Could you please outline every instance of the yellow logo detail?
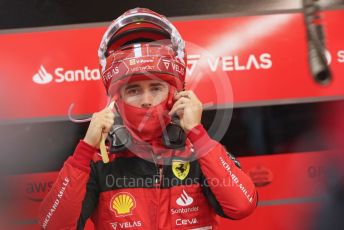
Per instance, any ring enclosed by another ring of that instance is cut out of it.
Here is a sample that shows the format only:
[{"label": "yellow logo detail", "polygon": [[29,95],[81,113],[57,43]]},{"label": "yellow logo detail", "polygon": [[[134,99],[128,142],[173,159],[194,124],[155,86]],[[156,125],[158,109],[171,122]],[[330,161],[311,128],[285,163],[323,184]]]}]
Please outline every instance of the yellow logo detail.
[{"label": "yellow logo detail", "polygon": [[130,59],[129,61],[129,65],[135,65],[136,64],[136,60],[134,59]]},{"label": "yellow logo detail", "polygon": [[129,193],[123,192],[121,192],[117,194],[111,199],[110,208],[113,212],[114,211],[117,217],[131,215],[133,210],[136,206],[136,202],[133,196]]},{"label": "yellow logo detail", "polygon": [[185,179],[189,173],[190,169],[190,164],[191,163],[180,160],[173,160],[172,163],[172,170],[174,175],[181,180]]}]

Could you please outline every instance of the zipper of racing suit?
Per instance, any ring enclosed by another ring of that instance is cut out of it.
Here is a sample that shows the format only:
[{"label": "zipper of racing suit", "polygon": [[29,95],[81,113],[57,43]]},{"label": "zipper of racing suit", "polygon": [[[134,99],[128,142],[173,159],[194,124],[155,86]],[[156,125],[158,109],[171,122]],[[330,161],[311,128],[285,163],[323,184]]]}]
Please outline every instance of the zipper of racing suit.
[{"label": "zipper of racing suit", "polygon": [[[154,229],[158,229],[159,228],[159,224],[160,202],[160,195],[161,183],[163,175],[163,164],[159,164],[162,162],[157,162],[156,159],[155,155],[152,150],[151,154],[155,164],[156,171],[159,176],[158,179],[156,176],[155,181],[155,187],[157,195],[158,205],[156,213],[156,228]],[[161,156],[157,156],[157,158],[159,157]]]}]

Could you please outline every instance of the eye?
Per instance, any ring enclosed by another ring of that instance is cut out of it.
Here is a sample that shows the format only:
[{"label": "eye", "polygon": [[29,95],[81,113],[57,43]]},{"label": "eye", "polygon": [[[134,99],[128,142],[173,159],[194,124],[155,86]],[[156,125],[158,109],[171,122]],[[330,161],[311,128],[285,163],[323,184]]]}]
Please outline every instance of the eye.
[{"label": "eye", "polygon": [[160,86],[155,86],[150,89],[154,92],[157,92],[162,91],[162,87]]},{"label": "eye", "polygon": [[139,90],[136,88],[131,88],[133,89],[128,89],[126,92],[127,95],[132,96],[139,94]]}]

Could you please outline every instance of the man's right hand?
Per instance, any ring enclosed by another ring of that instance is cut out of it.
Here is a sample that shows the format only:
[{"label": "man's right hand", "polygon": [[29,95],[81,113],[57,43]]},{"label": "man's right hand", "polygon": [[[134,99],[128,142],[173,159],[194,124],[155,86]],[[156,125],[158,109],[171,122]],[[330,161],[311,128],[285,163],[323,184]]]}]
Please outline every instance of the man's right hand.
[{"label": "man's right hand", "polygon": [[114,112],[113,112],[111,107],[108,107],[98,112],[93,114],[93,115],[86,134],[84,140],[86,143],[99,149],[99,145],[103,134],[105,134],[105,138],[106,138],[114,123],[114,119],[115,117]]}]

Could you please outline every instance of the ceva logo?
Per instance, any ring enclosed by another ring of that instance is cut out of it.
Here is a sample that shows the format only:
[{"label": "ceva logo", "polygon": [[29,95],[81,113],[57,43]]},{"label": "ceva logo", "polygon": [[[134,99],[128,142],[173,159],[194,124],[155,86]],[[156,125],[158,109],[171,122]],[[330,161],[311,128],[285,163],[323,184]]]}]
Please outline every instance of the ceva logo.
[{"label": "ceva logo", "polygon": [[45,84],[49,83],[53,80],[53,76],[49,73],[46,70],[43,65],[41,65],[37,73],[35,74],[34,74],[33,78],[32,78],[35,83],[40,84]]},{"label": "ceva logo", "polygon": [[100,73],[99,69],[91,69],[86,66],[82,69],[72,70],[65,70],[64,68],[60,67],[56,68],[53,73],[49,73],[43,65],[41,65],[37,72],[33,75],[32,79],[34,83],[42,85],[47,84],[52,82],[59,83],[67,82],[68,83],[73,82],[86,81],[90,81],[94,80],[96,81],[101,79]]}]

